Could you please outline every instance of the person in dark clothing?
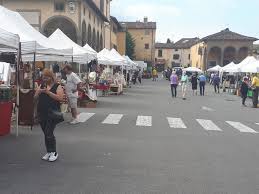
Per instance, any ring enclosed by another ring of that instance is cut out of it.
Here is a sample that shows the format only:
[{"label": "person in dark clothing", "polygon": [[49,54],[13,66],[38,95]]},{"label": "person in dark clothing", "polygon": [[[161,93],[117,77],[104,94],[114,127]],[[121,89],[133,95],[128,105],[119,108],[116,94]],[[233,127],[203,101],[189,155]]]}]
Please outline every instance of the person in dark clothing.
[{"label": "person in dark clothing", "polygon": [[249,90],[248,82],[248,78],[244,78],[244,80],[241,85],[240,91],[242,99],[242,105],[245,106],[246,106],[245,102],[247,98],[248,88]]},{"label": "person in dark clothing", "polygon": [[56,126],[59,122],[63,121],[63,118],[58,120],[55,118],[51,117],[51,113],[56,112],[60,112],[60,104],[63,100],[64,94],[64,92],[62,88],[59,84],[56,84],[54,80],[55,80],[53,72],[47,69],[46,68],[43,72],[43,83],[36,92],[35,94],[35,98],[38,98],[38,113],[40,125],[44,134],[45,138],[45,145],[48,153],[41,158],[46,161],[53,162],[57,160],[58,156],[58,154],[56,150],[56,139],[54,135],[54,131]]},{"label": "person in dark clothing", "polygon": [[141,85],[142,81],[142,73],[140,69],[138,72],[138,76],[137,74],[138,78],[138,80]]},{"label": "person in dark clothing", "polygon": [[220,78],[218,74],[217,74],[215,75],[214,75],[212,80],[214,87],[215,93],[219,93],[220,85]]},{"label": "person in dark clothing", "polygon": [[197,90],[198,82],[197,73],[194,73],[191,78],[192,89],[193,91],[193,95],[196,94],[197,96]]}]

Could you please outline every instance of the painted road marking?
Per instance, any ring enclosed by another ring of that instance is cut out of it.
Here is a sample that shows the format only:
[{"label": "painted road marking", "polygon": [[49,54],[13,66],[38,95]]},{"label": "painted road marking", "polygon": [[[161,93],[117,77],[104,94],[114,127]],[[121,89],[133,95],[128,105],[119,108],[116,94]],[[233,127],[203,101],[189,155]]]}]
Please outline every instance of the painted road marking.
[{"label": "painted road marking", "polygon": [[181,118],[175,118],[167,117],[167,118],[170,128],[176,128],[180,129],[181,128],[185,128],[183,129],[187,128],[185,124],[184,123]]},{"label": "painted road marking", "polygon": [[196,119],[197,121],[205,130],[210,131],[222,131],[219,127],[210,120]]},{"label": "painted road marking", "polygon": [[258,133],[258,132],[247,126],[246,126],[239,122],[227,121],[226,121],[227,123],[236,129],[243,133]]},{"label": "painted road marking", "polygon": [[212,112],[214,111],[214,109],[204,106],[203,105],[202,110]]},{"label": "painted road marking", "polygon": [[150,116],[138,116],[137,118],[136,125],[138,126],[151,127],[152,125],[152,117]]},{"label": "painted road marking", "polygon": [[78,116],[78,121],[82,123],[86,122],[88,120],[93,116],[96,114],[94,113],[80,113]]},{"label": "painted road marking", "polygon": [[105,124],[109,124],[118,125],[123,116],[123,114],[109,114],[107,118],[101,123]]}]

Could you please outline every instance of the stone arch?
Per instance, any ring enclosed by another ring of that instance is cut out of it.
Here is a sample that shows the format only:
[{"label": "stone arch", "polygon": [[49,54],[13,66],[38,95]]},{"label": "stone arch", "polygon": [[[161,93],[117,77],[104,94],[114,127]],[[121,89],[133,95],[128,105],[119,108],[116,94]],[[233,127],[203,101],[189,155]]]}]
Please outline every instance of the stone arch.
[{"label": "stone arch", "polygon": [[222,55],[222,51],[221,48],[217,47],[213,47],[209,50],[208,57],[208,61],[207,68],[209,68],[213,67],[217,65],[222,65],[221,62]]},{"label": "stone arch", "polygon": [[96,31],[94,27],[93,30],[92,43],[93,49],[96,50]]},{"label": "stone arch", "polygon": [[223,65],[226,65],[234,61],[235,63],[236,61],[236,49],[234,47],[230,46],[228,48],[227,46],[224,50],[223,59]]},{"label": "stone arch", "polygon": [[99,31],[97,31],[96,44],[96,50],[99,51],[100,51],[100,38]]},{"label": "stone arch", "polygon": [[88,42],[89,46],[92,46],[92,35],[91,26],[89,23],[88,28]]},{"label": "stone arch", "polygon": [[100,38],[100,49],[101,51],[104,47],[103,46],[103,37],[101,33]]},{"label": "stone arch", "polygon": [[69,18],[65,16],[52,16],[54,17],[50,17],[42,26],[42,33],[46,36],[48,37],[59,28],[61,30],[72,40],[77,43],[80,37],[79,35],[79,31],[74,21]]},{"label": "stone arch", "polygon": [[87,42],[87,37],[86,24],[85,20],[83,20],[82,25],[82,46],[86,46],[85,45]]},{"label": "stone arch", "polygon": [[244,60],[249,54],[249,48],[247,47],[241,47],[238,52],[238,57],[237,58],[238,62],[240,62]]}]

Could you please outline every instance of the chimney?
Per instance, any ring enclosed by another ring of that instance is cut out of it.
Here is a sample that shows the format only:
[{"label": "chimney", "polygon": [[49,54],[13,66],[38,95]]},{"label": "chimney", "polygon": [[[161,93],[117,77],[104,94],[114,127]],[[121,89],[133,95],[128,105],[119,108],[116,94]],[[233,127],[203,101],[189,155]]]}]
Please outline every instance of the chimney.
[{"label": "chimney", "polygon": [[144,19],[144,23],[148,23],[148,17],[145,16]]}]

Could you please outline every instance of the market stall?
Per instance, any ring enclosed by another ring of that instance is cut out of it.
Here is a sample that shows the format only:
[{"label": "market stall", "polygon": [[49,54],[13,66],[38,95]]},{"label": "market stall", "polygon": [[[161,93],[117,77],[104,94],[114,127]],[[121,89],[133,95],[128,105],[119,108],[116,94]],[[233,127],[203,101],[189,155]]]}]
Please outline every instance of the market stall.
[{"label": "market stall", "polygon": [[[18,74],[15,74],[14,79],[14,83],[12,84],[16,84],[16,87],[12,87],[11,84],[11,67],[10,63],[0,62],[0,118],[1,116],[0,125],[0,135],[5,135],[10,133],[11,125],[12,110],[13,106],[12,90],[16,88],[18,84],[17,79],[18,81]],[[16,54],[17,56],[17,63],[15,67],[18,67],[18,64],[20,56],[20,51],[19,36],[11,33],[2,29],[0,29],[0,49],[1,57],[3,53],[3,52],[8,51],[13,53],[11,54]],[[18,122],[17,125],[16,130],[16,134],[18,137]],[[18,103],[18,101],[14,100],[14,103]],[[3,61],[2,57],[0,61]]]},{"label": "market stall", "polygon": [[217,65],[213,67],[208,69],[207,72],[220,72],[222,68],[221,66]]}]

